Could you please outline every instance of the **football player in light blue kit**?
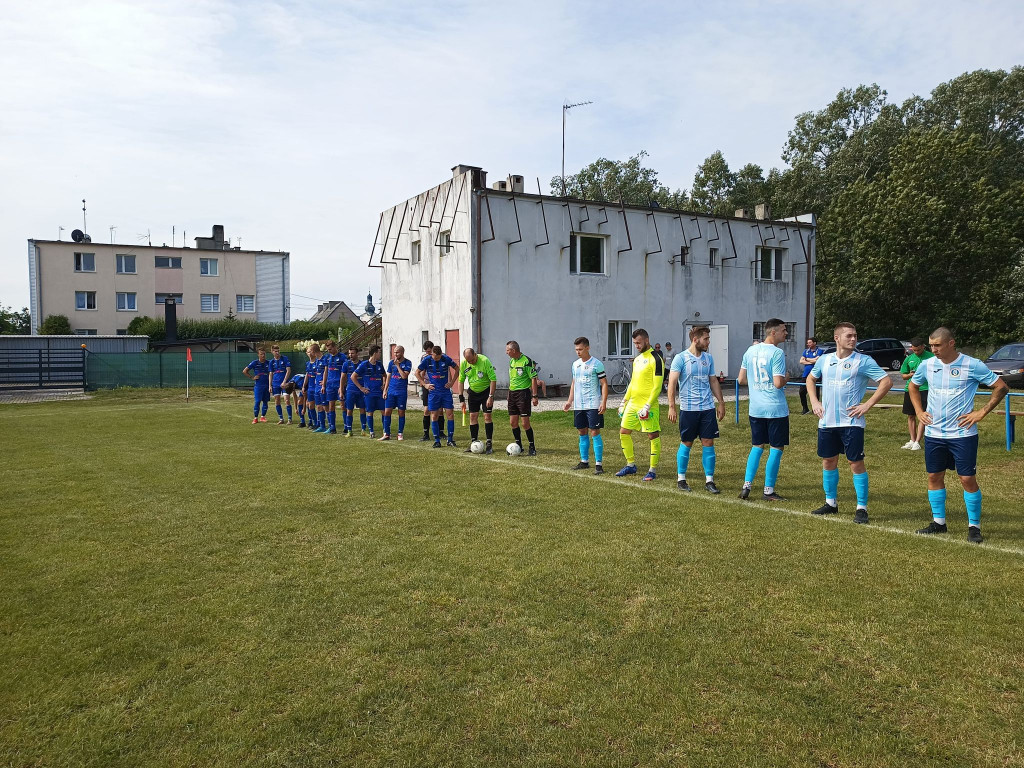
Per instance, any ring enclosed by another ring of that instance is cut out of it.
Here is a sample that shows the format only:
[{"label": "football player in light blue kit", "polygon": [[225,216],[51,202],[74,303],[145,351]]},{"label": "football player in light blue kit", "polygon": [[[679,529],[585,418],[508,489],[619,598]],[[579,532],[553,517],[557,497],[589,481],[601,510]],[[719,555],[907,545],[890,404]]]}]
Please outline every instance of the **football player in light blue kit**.
[{"label": "football player in light blue kit", "polygon": [[[928,497],[932,512],[932,522],[925,528],[917,530],[919,534],[947,533],[945,518],[945,471],[954,468],[961,480],[968,519],[968,542],[979,544],[983,541],[980,528],[982,495],[976,479],[978,436],[977,424],[996,407],[1008,389],[1007,384],[981,361],[958,352],[953,335],[946,327],[940,327],[929,336],[929,347],[935,356],[921,362],[910,381],[909,393],[919,420],[925,424],[925,458],[928,477]],[[974,397],[979,384],[992,388],[992,392],[984,407],[974,410]],[[928,387],[927,412],[923,407],[919,387],[927,381]]]},{"label": "football player in light blue kit", "polygon": [[[271,346],[272,357],[269,361],[271,376],[271,393],[274,398],[276,410],[279,417],[278,425],[284,425],[284,415],[281,402],[284,384],[289,381],[291,373],[291,363],[289,359],[281,354],[279,345],[275,344]],[[288,424],[292,424],[292,410],[290,397],[286,396]]]},{"label": "football player in light blue kit", "polygon": [[580,461],[573,469],[578,470],[589,469],[589,453],[591,442],[594,448],[595,466],[594,474],[603,474],[603,439],[600,432],[604,425],[604,414],[607,406],[608,384],[603,362],[590,355],[590,343],[587,337],[581,336],[573,341],[578,358],[572,365],[572,379],[567,400],[563,407],[564,411],[574,410],[574,425],[578,431]]},{"label": "football player in light blue kit", "polygon": [[353,379],[356,386],[363,394],[366,413],[366,418],[369,428],[369,437],[375,440],[374,412],[381,411],[383,420],[384,402],[383,394],[385,374],[385,370],[381,360],[381,346],[374,345],[369,348],[369,356],[367,360],[361,362],[353,373]]},{"label": "football player in light blue kit", "polygon": [[[806,395],[810,401],[812,411],[819,417],[818,434],[818,455],[823,461],[823,484],[825,504],[811,513],[817,515],[837,514],[838,510],[839,455],[844,453],[850,465],[857,504],[854,522],[866,525],[869,521],[867,510],[869,483],[865,465],[864,434],[866,423],[865,415],[891,388],[892,382],[884,370],[871,358],[856,351],[858,336],[855,325],[842,321],[835,328],[836,352],[818,356],[806,380]],[[870,381],[878,383],[877,391],[866,402],[862,402]],[[821,383],[822,399],[817,396],[817,383]]]},{"label": "football player in light blue kit", "polygon": [[705,489],[712,494],[721,493],[714,482],[716,459],[714,439],[719,437],[718,422],[725,418],[725,405],[720,383],[715,373],[714,360],[708,351],[710,344],[710,326],[695,326],[689,330],[690,347],[674,357],[671,368],[668,390],[669,409],[668,418],[673,423],[677,421],[676,394],[678,389],[682,412],[678,416],[681,443],[677,451],[677,487],[683,491],[691,491],[685,476],[694,439],[700,438],[702,449],[702,463],[705,475]]},{"label": "football player in light blue kit", "polygon": [[385,401],[383,419],[383,426],[384,434],[379,440],[383,441],[390,440],[391,430],[391,418],[394,410],[398,410],[398,425],[397,440],[404,441],[404,432],[408,394],[408,381],[412,368],[412,362],[404,357],[404,347],[399,345],[394,349],[394,358],[389,362],[384,391]]},{"label": "football player in light blue kit", "polygon": [[765,323],[765,337],[763,342],[754,344],[744,353],[737,380],[739,384],[748,386],[748,411],[751,428],[752,447],[747,460],[744,483],[738,498],[747,499],[766,445],[771,447],[765,469],[765,483],[763,497],[766,501],[785,500],[774,492],[784,448],[789,442],[789,410],[784,390],[787,380],[785,354],[777,345],[784,343],[788,335],[784,321],[773,317]]}]

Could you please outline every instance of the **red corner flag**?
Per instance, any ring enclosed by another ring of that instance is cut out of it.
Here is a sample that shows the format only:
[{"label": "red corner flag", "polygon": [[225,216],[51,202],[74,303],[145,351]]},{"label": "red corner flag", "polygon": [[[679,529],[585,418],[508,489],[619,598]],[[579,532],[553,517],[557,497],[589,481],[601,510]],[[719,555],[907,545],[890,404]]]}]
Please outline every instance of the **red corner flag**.
[{"label": "red corner flag", "polygon": [[188,362],[192,362],[192,355],[191,350],[190,348],[186,348],[186,359]]}]

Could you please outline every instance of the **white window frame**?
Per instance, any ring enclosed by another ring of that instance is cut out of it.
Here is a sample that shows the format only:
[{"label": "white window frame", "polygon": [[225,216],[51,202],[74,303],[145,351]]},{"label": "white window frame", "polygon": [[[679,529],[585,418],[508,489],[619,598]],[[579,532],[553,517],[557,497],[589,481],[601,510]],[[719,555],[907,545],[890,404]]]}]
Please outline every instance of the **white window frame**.
[{"label": "white window frame", "polygon": [[[95,262],[96,261],[94,252],[74,252],[74,271],[77,272],[91,273],[96,271]],[[91,258],[92,265],[90,269],[85,267],[86,257],[87,257]]]},{"label": "white window frame", "polygon": [[[116,254],[115,259],[115,264],[116,274],[123,275],[132,275],[137,274],[137,263],[135,254]],[[131,259],[132,270],[125,269],[127,259]]]},{"label": "white window frame", "polygon": [[98,329],[85,329],[77,328],[72,332],[76,335],[84,335],[89,336],[94,335],[98,335]]},{"label": "white window frame", "polygon": [[421,263],[422,253],[420,240],[411,241],[410,254],[410,258],[411,264],[417,264]]},{"label": "white window frame", "polygon": [[154,297],[159,297],[161,296],[166,297],[163,299],[157,298],[155,304],[161,306],[165,304],[165,298],[173,297],[177,300],[174,302],[178,305],[183,305],[183,294],[177,293],[156,293]]},{"label": "white window frame", "polygon": [[[98,308],[96,304],[96,291],[75,291],[75,311],[97,311]],[[79,307],[79,296],[84,297],[84,306]],[[91,296],[92,307],[89,306],[90,298]]]},{"label": "white window frame", "polygon": [[[754,271],[755,279],[775,282],[782,281],[783,266],[782,267],[786,249],[767,246],[758,246],[755,252]],[[764,276],[762,264],[765,252],[770,252],[769,258],[771,270],[768,276]]]},{"label": "white window frame", "polygon": [[[639,321],[608,320],[608,330],[610,331],[613,325],[615,328],[615,335],[618,345],[614,351],[610,346],[606,346],[608,359],[621,359],[633,357],[632,334],[636,329]],[[606,345],[610,340],[610,334],[606,339]],[[623,344],[624,338],[628,340],[627,344]],[[623,338],[623,332],[627,333]]]},{"label": "white window frame", "polygon": [[[200,258],[200,276],[219,277],[219,260],[215,258]],[[204,273],[204,266],[206,270]],[[212,266],[212,272],[210,269]]]},{"label": "white window frame", "polygon": [[[255,313],[255,295],[246,295],[240,294],[236,296],[236,314],[250,314]],[[251,309],[245,309],[245,299],[251,299]]]},{"label": "white window frame", "polygon": [[[116,292],[116,309],[120,312],[137,312],[137,296],[136,292]],[[124,297],[124,306],[121,306],[122,302],[122,297]]]},{"label": "white window frame", "polygon": [[[156,269],[182,269],[182,261],[181,257],[156,255],[154,263]],[[167,264],[161,265],[160,260],[166,260]]]},{"label": "white window frame", "polygon": [[[578,276],[607,276],[607,237],[602,235],[596,235],[592,233],[571,232],[570,237],[570,255],[569,268],[570,274]],[[580,270],[579,248],[581,239],[591,239],[599,241],[600,251],[600,271],[584,271]]]},{"label": "white window frame", "polygon": [[443,256],[451,252],[452,248],[451,243],[451,230],[448,230],[440,232],[439,237],[440,255]]},{"label": "white window frame", "polygon": [[[204,313],[219,313],[220,311],[219,302],[220,294],[200,294],[200,311]],[[208,306],[211,308],[206,308]]]},{"label": "white window frame", "polygon": [[715,269],[720,265],[719,252],[719,248],[715,247],[709,247],[709,268]]}]

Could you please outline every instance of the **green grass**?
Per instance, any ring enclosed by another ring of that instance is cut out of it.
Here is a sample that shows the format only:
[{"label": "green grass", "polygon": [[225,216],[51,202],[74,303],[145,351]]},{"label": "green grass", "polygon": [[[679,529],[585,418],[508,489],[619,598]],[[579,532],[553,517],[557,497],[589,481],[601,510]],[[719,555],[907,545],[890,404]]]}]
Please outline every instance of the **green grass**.
[{"label": "green grass", "polygon": [[[985,546],[968,546],[961,493],[950,492],[950,534],[941,540],[905,535],[928,521],[922,456],[897,449],[906,439],[902,414],[875,410],[868,419],[872,527],[854,526],[849,470],[841,466],[841,520],[820,520],[805,513],[821,503],[820,464],[814,455],[814,419],[795,417],[778,487],[790,500],[778,506],[736,500],[750,432],[726,420],[718,446],[720,498],[674,491],[675,436],[665,437],[662,478],[654,485],[574,473],[576,435],[565,413],[535,418],[540,457],[476,457],[415,442],[381,444],[249,423],[250,397],[207,389],[186,405],[177,391],[103,392],[90,401],[0,407],[0,431],[6,444],[0,536],[0,765],[494,766],[792,766],[1024,765],[1021,617],[1024,536],[1017,513],[1024,458],[1002,450],[1002,426],[994,415],[983,423],[979,479],[985,495]],[[606,464],[620,466],[615,429],[606,430]],[[498,444],[509,441],[507,420],[496,412]]]}]

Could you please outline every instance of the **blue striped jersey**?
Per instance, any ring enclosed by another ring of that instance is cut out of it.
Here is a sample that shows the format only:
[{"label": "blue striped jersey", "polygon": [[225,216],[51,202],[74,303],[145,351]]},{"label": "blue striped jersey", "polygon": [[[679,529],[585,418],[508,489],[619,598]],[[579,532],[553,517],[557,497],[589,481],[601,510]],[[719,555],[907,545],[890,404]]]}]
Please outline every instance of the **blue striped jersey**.
[{"label": "blue striped jersey", "polygon": [[747,371],[749,402],[749,415],[758,418],[780,418],[789,416],[789,409],[784,390],[774,387],[773,376],[786,376],[785,354],[778,346],[766,343],[753,344],[744,354],[740,368]]},{"label": "blue striped jersey", "polygon": [[879,382],[887,376],[886,372],[869,356],[854,351],[847,357],[841,358],[835,353],[826,354],[817,358],[810,374],[816,379],[821,381],[822,399],[824,414],[819,420],[818,428],[851,427],[866,427],[866,417],[853,418],[847,414],[849,410],[862,402],[870,382]]},{"label": "blue striped jersey", "polygon": [[602,396],[601,380],[607,378],[603,362],[592,356],[585,362],[581,359],[575,360],[572,364],[573,392],[573,410],[584,410],[599,409],[601,402]]},{"label": "blue striped jersey", "polygon": [[934,423],[925,426],[925,436],[946,439],[972,436],[977,434],[977,425],[962,429],[957,423],[958,418],[974,410],[974,396],[980,383],[990,387],[999,377],[979,360],[961,353],[950,365],[943,364],[937,356],[920,362],[911,380],[918,385],[928,382],[928,400],[927,409]]},{"label": "blue striped jersey", "polygon": [[680,409],[686,411],[702,411],[714,408],[714,400],[710,385],[710,376],[714,375],[715,368],[713,358],[708,352],[703,352],[698,356],[694,356],[688,348],[673,357],[671,369],[679,374],[679,389]]}]

